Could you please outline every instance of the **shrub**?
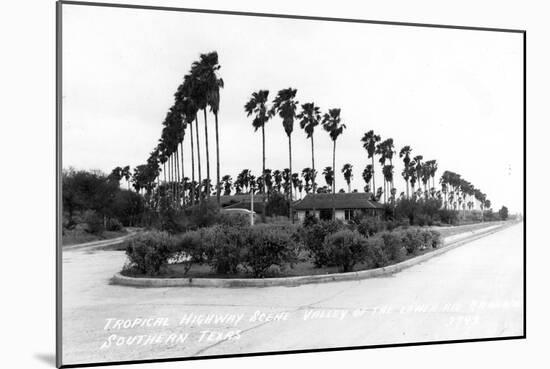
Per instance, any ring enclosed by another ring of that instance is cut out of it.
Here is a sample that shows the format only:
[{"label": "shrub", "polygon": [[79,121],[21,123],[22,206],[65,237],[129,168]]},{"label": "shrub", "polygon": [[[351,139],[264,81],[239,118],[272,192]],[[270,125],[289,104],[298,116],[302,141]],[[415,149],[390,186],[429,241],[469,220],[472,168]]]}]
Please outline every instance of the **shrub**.
[{"label": "shrub", "polygon": [[381,237],[383,244],[383,250],[386,255],[388,260],[392,260],[396,262],[399,262],[405,259],[406,255],[406,250],[404,246],[402,238],[398,232],[384,232]]},{"label": "shrub", "polygon": [[220,212],[217,218],[217,224],[228,226],[239,227],[246,227],[250,225],[250,216],[243,214],[235,214]]},{"label": "shrub", "polygon": [[82,219],[86,226],[85,229],[88,232],[94,234],[101,234],[104,229],[103,218],[96,212],[92,210],[88,210],[83,213]]},{"label": "shrub", "polygon": [[259,227],[250,229],[247,235],[247,249],[243,259],[243,264],[252,272],[255,277],[265,277],[277,271],[275,270],[282,270],[287,263],[291,263],[296,259],[297,251],[290,232],[279,228]]},{"label": "shrub", "polygon": [[403,243],[406,249],[408,254],[415,254],[419,252],[424,240],[420,233],[418,229],[406,229],[408,230],[401,231],[400,234]]},{"label": "shrub", "polygon": [[123,225],[122,224],[119,220],[115,218],[111,218],[107,223],[107,230],[110,231],[120,231],[123,229]]},{"label": "shrub", "polygon": [[359,233],[366,237],[370,237],[379,232],[383,231],[385,228],[385,222],[382,221],[376,218],[370,217],[365,217],[361,219],[356,228]]},{"label": "shrub", "polygon": [[322,221],[301,229],[300,234],[300,238],[305,248],[313,259],[315,266],[320,267],[326,265],[330,265],[330,261],[323,246],[326,237],[344,228],[343,222],[338,221]]},{"label": "shrub", "polygon": [[431,244],[432,248],[436,248],[440,246],[442,244],[441,235],[440,233],[434,230],[429,230],[429,231],[431,234]]},{"label": "shrub", "polygon": [[390,259],[385,249],[384,243],[382,239],[378,237],[372,237],[367,239],[366,246],[366,261],[369,266],[377,268],[385,266],[389,263]]},{"label": "shrub", "polygon": [[367,253],[367,239],[358,232],[345,229],[337,232],[326,237],[323,247],[330,261],[339,266],[340,270],[344,272],[352,271],[355,265],[365,260]]},{"label": "shrub", "polygon": [[438,214],[439,214],[441,221],[442,222],[448,224],[456,224],[458,219],[458,212],[454,210],[446,209],[441,209]]},{"label": "shrub", "polygon": [[145,274],[154,275],[158,274],[162,266],[166,265],[171,255],[174,241],[172,237],[167,232],[152,231],[143,233],[130,240],[126,250],[126,254],[129,260],[130,266],[135,268],[140,272]]},{"label": "shrub", "polygon": [[169,262],[176,263],[180,263],[184,265],[184,274],[187,274],[193,264],[199,264],[205,262],[205,248],[203,242],[203,230],[197,230],[193,231],[189,231],[176,238],[173,244],[172,251],[172,255]]},{"label": "shrub", "polygon": [[313,214],[307,214],[304,218],[303,224],[302,222],[303,227],[307,228],[308,227],[319,223],[319,219]]},{"label": "shrub", "polygon": [[238,271],[238,267],[242,260],[247,250],[248,234],[249,228],[218,225],[202,229],[202,243],[205,248],[205,254],[209,264],[217,273],[224,274],[236,274]]}]

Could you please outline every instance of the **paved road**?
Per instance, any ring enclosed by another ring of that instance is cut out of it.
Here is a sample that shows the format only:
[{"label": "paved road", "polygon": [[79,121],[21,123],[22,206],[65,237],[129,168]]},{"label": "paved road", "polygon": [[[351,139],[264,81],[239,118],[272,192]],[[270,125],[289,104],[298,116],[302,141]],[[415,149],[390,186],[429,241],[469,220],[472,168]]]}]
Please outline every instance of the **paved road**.
[{"label": "paved road", "polygon": [[[65,364],[122,360],[129,360],[334,347],[371,345],[376,344],[521,335],[523,318],[522,225],[518,224],[470,243],[389,277],[294,287],[274,287],[249,289],[171,288],[136,288],[109,284],[110,277],[122,267],[125,257],[121,251],[65,251],[63,257],[64,304],[63,309],[63,360]],[[206,324],[195,317],[220,319]]]}]

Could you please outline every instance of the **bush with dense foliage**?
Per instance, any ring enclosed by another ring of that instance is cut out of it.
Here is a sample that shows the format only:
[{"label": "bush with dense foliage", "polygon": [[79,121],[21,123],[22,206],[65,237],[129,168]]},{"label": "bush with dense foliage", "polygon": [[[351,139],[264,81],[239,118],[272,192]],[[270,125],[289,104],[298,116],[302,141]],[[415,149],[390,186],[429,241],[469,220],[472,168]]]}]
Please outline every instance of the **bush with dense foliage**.
[{"label": "bush with dense foliage", "polygon": [[277,270],[282,270],[286,265],[295,261],[297,257],[297,248],[291,233],[286,230],[271,227],[253,227],[248,233],[247,248],[243,258],[243,263],[247,269],[251,270],[254,276],[262,278],[268,276],[268,272],[272,266],[278,266]]},{"label": "bush with dense foliage", "polygon": [[93,210],[86,210],[82,216],[82,222],[86,225],[85,230],[86,231],[93,234],[101,234],[104,230],[104,220],[102,216]]},{"label": "bush with dense foliage", "polygon": [[398,233],[399,237],[401,237],[403,244],[406,249],[407,253],[415,255],[419,253],[424,243],[424,238],[421,233],[419,229],[415,228],[411,229],[405,230]]},{"label": "bush with dense foliage", "polygon": [[326,254],[326,250],[323,245],[327,236],[345,228],[345,225],[339,220],[321,221],[314,223],[307,227],[303,227],[300,232],[300,238],[305,248],[309,253],[312,258],[315,265],[319,267],[330,265],[334,265]]},{"label": "bush with dense foliage", "polygon": [[229,226],[218,225],[202,229],[202,242],[205,249],[205,254],[209,264],[218,274],[233,274],[238,273],[238,265],[242,262],[246,252],[249,240],[249,228],[245,227],[235,227]]},{"label": "bush with dense foliage", "polygon": [[137,269],[140,272],[147,275],[158,275],[162,266],[166,265],[173,252],[174,240],[167,232],[151,231],[140,234],[132,239],[131,239],[126,249],[126,254],[129,261],[129,267]]},{"label": "bush with dense foliage", "polygon": [[383,221],[377,218],[371,217],[365,217],[360,219],[355,228],[361,234],[366,237],[370,237],[375,235],[377,233],[382,231],[386,229],[386,222]]},{"label": "bush with dense foliage", "polygon": [[383,267],[389,264],[391,258],[389,257],[383,240],[379,237],[372,237],[367,239],[366,248],[366,261],[370,268],[376,268]]},{"label": "bush with dense foliage", "polygon": [[367,246],[368,248],[367,238],[363,236],[358,232],[347,229],[343,229],[327,236],[323,244],[323,247],[329,260],[339,267],[340,271],[345,272],[350,272],[356,264],[363,262],[367,256]]},{"label": "bush with dense foliage", "polygon": [[399,262],[405,259],[407,253],[405,243],[402,237],[401,238],[401,233],[410,231],[405,231],[401,232],[385,232],[380,235],[380,237],[383,243],[383,250],[388,260],[395,262]]},{"label": "bush with dense foliage", "polygon": [[176,237],[172,249],[172,253],[169,261],[173,263],[178,263],[184,265],[184,274],[187,274],[193,264],[203,264],[206,260],[206,249],[203,243],[203,230],[187,231],[181,235]]}]

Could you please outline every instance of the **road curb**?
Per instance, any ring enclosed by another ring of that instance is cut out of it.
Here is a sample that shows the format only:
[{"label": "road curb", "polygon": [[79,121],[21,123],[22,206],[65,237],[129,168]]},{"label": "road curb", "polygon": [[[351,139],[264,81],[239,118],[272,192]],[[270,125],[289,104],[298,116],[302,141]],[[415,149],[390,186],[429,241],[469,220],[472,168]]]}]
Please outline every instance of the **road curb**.
[{"label": "road curb", "polygon": [[112,280],[113,284],[138,287],[215,287],[219,288],[242,287],[267,287],[280,286],[293,287],[305,284],[309,284],[342,281],[359,280],[389,275],[418,264],[480,238],[487,236],[507,228],[516,223],[511,224],[503,224],[495,228],[483,232],[475,233],[471,236],[452,242],[445,246],[425,254],[406,260],[402,262],[384,267],[354,272],[277,278],[263,278],[265,279],[253,278],[226,279],[218,278],[137,278],[125,276],[119,272],[113,276]]}]

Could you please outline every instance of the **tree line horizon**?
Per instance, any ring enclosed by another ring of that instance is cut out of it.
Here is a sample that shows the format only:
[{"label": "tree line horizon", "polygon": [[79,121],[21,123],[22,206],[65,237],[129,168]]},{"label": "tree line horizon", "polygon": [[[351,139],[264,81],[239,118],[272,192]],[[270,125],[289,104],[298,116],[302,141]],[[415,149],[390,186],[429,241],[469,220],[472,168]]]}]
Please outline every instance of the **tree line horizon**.
[{"label": "tree line horizon", "polygon": [[[252,93],[244,108],[247,117],[251,117],[253,130],[261,132],[262,156],[262,172],[256,176],[248,169],[243,169],[234,179],[228,173],[221,176],[219,123],[220,91],[224,86],[224,81],[219,75],[220,66],[217,51],[201,54],[199,60],[195,61],[174,94],[174,102],[163,121],[160,139],[145,163],[134,167],[132,173],[130,166],[115,167],[108,177],[120,181],[125,178],[130,190],[130,182],[136,192],[144,196],[146,203],[152,203],[154,197],[167,196],[176,209],[192,206],[214,196],[219,206],[221,195],[248,193],[270,194],[276,192],[283,194],[290,203],[289,217],[292,213],[292,202],[298,198],[295,194],[326,193],[336,193],[336,143],[347,127],[341,120],[341,108],[330,108],[324,114],[314,102],[301,103],[296,99],[297,89],[291,87],[279,90],[273,100],[269,102],[269,90],[259,90]],[[400,149],[398,154],[403,163],[402,178],[405,182],[406,191],[400,192],[399,199],[438,198],[445,208],[472,210],[475,206],[474,199],[478,201],[481,211],[492,206],[485,194],[459,174],[446,170],[439,179],[440,189],[436,187],[437,160],[425,160],[421,154],[413,156],[411,146],[405,145]],[[373,194],[374,200],[390,203],[397,201],[397,190],[394,185],[394,157],[397,153],[392,137],[382,140],[381,136],[369,129],[360,140],[370,162],[366,164],[361,174],[365,184],[363,191]],[[265,141],[265,125],[277,117],[281,119],[284,131],[288,139],[288,168],[274,169],[266,168]],[[292,139],[295,122],[304,131],[311,146],[311,167],[307,167],[298,172],[292,171]],[[318,125],[328,134],[332,142],[332,166],[325,166],[321,172],[327,185],[319,186],[315,157],[315,135]],[[212,184],[208,122],[209,113],[214,116],[216,169],[215,185]],[[351,181],[354,175],[353,166],[347,162],[340,170],[347,185],[347,192],[351,192]],[[204,141],[206,158],[201,159],[201,138],[199,134],[199,119],[202,110],[204,129]],[[375,177],[378,169],[382,173],[383,184],[377,188]],[[184,162],[191,163],[191,177],[186,176]],[[190,148],[190,158],[184,158],[184,141]],[[374,163],[378,157],[379,169]]]}]

